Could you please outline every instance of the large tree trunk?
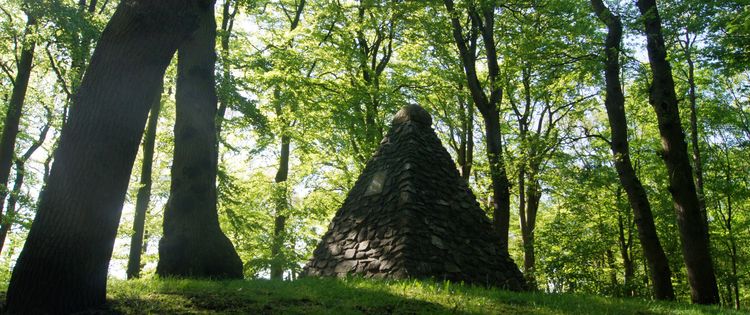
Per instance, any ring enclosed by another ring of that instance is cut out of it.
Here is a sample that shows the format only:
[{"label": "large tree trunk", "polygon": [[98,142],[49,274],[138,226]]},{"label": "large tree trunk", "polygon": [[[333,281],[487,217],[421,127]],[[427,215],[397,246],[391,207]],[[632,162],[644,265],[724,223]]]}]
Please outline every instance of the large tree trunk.
[{"label": "large tree trunk", "polygon": [[35,47],[35,41],[32,36],[37,23],[35,18],[31,13],[27,13],[27,21],[23,38],[24,42],[20,58],[18,62],[16,76],[13,87],[4,122],[2,134],[0,137],[0,214],[1,214],[7,194],[7,186],[13,162],[17,135],[19,131],[19,125],[32,68],[32,64]]},{"label": "large tree trunk", "polygon": [[143,249],[146,216],[150,202],[152,182],[152,171],[156,134],[161,107],[161,97],[157,97],[151,109],[145,133],[143,145],[143,157],[139,187],[136,198],[135,215],[133,225],[133,232],[131,239],[130,249],[126,274],[128,279],[139,278],[141,269],[141,257]]},{"label": "large tree trunk", "polygon": [[499,233],[500,240],[499,241],[505,252],[508,248],[508,236],[510,220],[510,202],[509,183],[504,165],[502,143],[499,116],[499,112],[494,108],[487,113],[483,115],[485,122],[485,131],[487,155],[490,167],[493,197],[493,223],[496,229]]},{"label": "large tree trunk", "polygon": [[216,134],[216,121],[217,101],[214,72],[216,59],[215,48],[216,25],[214,18],[213,1],[206,1],[211,5],[200,12],[200,27],[179,48],[178,54],[176,100],[176,110],[174,158],[171,171],[171,192],[164,214],[163,229],[164,233],[159,245],[159,260],[156,273],[163,277],[171,276],[209,278],[243,278],[242,263],[232,244],[220,228],[218,217],[216,185],[218,150]]},{"label": "large tree trunk", "polygon": [[158,95],[160,83],[171,58],[180,43],[196,26],[196,12],[202,1],[168,0],[161,1],[131,0],[121,2],[101,37],[71,110],[69,119],[63,128],[60,142],[45,191],[41,194],[37,212],[24,247],[14,268],[7,294],[7,312],[12,313],[71,313],[105,304],[107,271],[130,175],[150,106]]},{"label": "large tree trunk", "polygon": [[677,98],[675,93],[671,67],[668,61],[661,28],[661,22],[655,0],[638,0],[637,5],[643,18],[647,40],[647,50],[653,78],[650,89],[650,102],[656,113],[658,126],[662,141],[663,156],[669,176],[670,190],[677,217],[677,221],[680,232],[682,250],[691,291],[691,298],[694,303],[703,304],[715,304],[720,302],[707,233],[702,217],[686,144],[680,118]]},{"label": "large tree trunk", "polygon": [[642,248],[648,264],[654,291],[655,298],[661,300],[671,300],[675,299],[671,278],[671,273],[668,261],[658,237],[649,201],[646,192],[637,176],[630,159],[629,151],[627,123],[624,105],[624,97],[621,88],[620,77],[619,51],[622,37],[622,25],[618,16],[611,13],[605,6],[601,0],[592,0],[592,5],[600,20],[608,26],[608,33],[605,45],[606,60],[605,65],[606,94],[605,105],[612,135],[611,148],[613,153],[615,166],[621,183],[627,194],[630,205],[633,209],[634,218]]}]

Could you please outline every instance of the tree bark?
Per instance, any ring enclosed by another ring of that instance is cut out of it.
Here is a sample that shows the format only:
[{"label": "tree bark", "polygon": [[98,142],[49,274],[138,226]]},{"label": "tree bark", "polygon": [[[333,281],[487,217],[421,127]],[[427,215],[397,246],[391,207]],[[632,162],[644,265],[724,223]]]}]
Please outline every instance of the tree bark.
[{"label": "tree bark", "polygon": [[221,80],[219,85],[221,92],[218,98],[219,105],[216,116],[216,125],[217,143],[221,141],[221,133],[225,115],[231,99],[227,94],[228,86],[232,82],[231,67],[229,57],[230,41],[236,15],[238,8],[236,2],[233,9],[231,5],[234,0],[225,0],[222,9],[222,18],[220,39],[222,74]]},{"label": "tree bark", "polygon": [[287,217],[286,212],[288,207],[287,198],[287,188],[285,183],[288,179],[288,175],[290,152],[290,137],[283,133],[281,140],[279,166],[275,178],[276,187],[277,191],[275,195],[275,204],[276,208],[273,237],[271,251],[271,280],[283,280],[283,271],[284,259],[281,255],[281,250],[283,246],[285,238],[285,230]]},{"label": "tree bark", "polygon": [[720,302],[707,233],[702,217],[686,144],[679,114],[678,102],[675,91],[671,67],[668,61],[661,28],[661,22],[655,0],[638,0],[637,5],[643,18],[647,40],[647,49],[652,76],[649,100],[656,113],[658,126],[662,141],[662,155],[669,175],[670,191],[675,209],[680,233],[683,256],[685,263],[693,302],[699,304],[715,304]]},{"label": "tree bark", "polygon": [[685,55],[688,65],[688,76],[690,111],[690,119],[691,141],[695,179],[695,184],[698,196],[699,207],[706,233],[706,238],[710,238],[705,197],[704,187],[702,159],[699,144],[699,137],[697,111],[697,103],[696,86],[694,73],[695,69],[694,63],[691,52],[692,42],[691,43],[689,33],[686,35],[685,50]]},{"label": "tree bark", "polygon": [[524,275],[530,288],[536,288],[535,265],[535,228],[538,210],[541,197],[541,186],[537,174],[539,170],[539,165],[532,165],[530,171],[525,174],[528,178],[530,182],[526,186],[526,191],[525,195],[527,199],[525,203],[526,209],[520,215],[524,216],[521,228],[524,256]]},{"label": "tree bark", "polygon": [[207,1],[209,5],[200,12],[199,28],[180,46],[178,52],[174,157],[171,172],[171,187],[170,196],[164,213],[163,236],[159,244],[159,260],[156,273],[161,277],[242,278],[243,274],[242,262],[230,241],[221,230],[218,217],[216,184],[218,152],[216,129],[217,96],[215,86],[215,48],[216,26],[214,16],[213,1]]},{"label": "tree bark", "polygon": [[659,300],[675,300],[674,292],[671,280],[671,272],[668,261],[658,237],[650,204],[646,192],[637,176],[630,159],[626,114],[624,107],[624,97],[621,87],[620,76],[619,52],[622,36],[622,25],[619,17],[615,15],[604,5],[602,0],[592,0],[592,5],[599,19],[607,25],[608,33],[605,45],[605,53],[606,57],[605,66],[606,94],[605,105],[607,112],[612,138],[610,143],[616,169],[621,183],[627,194],[629,203],[633,210],[634,218],[638,230],[638,234],[649,269],[649,273],[653,287],[654,297]]},{"label": "tree bark", "polygon": [[2,252],[7,235],[13,224],[14,217],[16,213],[16,208],[17,202],[21,193],[21,189],[25,179],[25,165],[26,163],[37,149],[42,146],[46,138],[52,123],[52,111],[50,108],[46,108],[47,112],[47,120],[38,137],[23,154],[14,161],[16,171],[13,188],[9,196],[5,215],[2,219],[2,223],[0,225],[0,252]]},{"label": "tree bark", "polygon": [[[274,94],[276,105],[276,114],[284,123],[284,129],[281,133],[281,137],[279,166],[275,178],[276,188],[276,208],[273,237],[271,251],[271,258],[270,275],[272,280],[283,280],[284,265],[285,259],[282,254],[282,250],[285,240],[285,234],[287,215],[287,210],[289,206],[287,198],[287,187],[286,183],[289,173],[290,147],[291,137],[287,134],[290,124],[283,115],[281,94],[277,87]],[[290,21],[290,32],[295,30],[298,26],[306,1],[302,0],[295,6],[293,18]],[[286,11],[286,7],[281,9]]]},{"label": "tree bark", "polygon": [[126,273],[128,279],[139,278],[141,269],[141,255],[143,251],[143,247],[146,216],[150,202],[152,183],[152,173],[156,135],[161,106],[161,97],[157,97],[151,108],[144,137],[143,148],[143,157],[139,187],[136,198],[135,213],[128,263]]},{"label": "tree bark", "polygon": [[[729,301],[733,301],[735,309],[740,309],[739,280],[737,261],[737,243],[735,234],[733,229],[734,213],[732,195],[732,188],[730,185],[724,192],[726,199],[726,211],[722,211],[721,207],[718,208],[719,215],[728,236],[727,246],[729,251],[729,255],[731,270],[731,276],[729,280],[728,297]],[[725,151],[726,161],[724,170],[726,183],[732,183],[732,176],[733,172],[732,167],[732,162],[730,158],[729,150],[728,147]],[[733,293],[735,297],[731,297]]]},{"label": "tree bark", "polygon": [[35,46],[35,42],[32,36],[37,23],[36,19],[32,14],[27,12],[27,19],[23,39],[23,46],[20,58],[18,62],[16,75],[9,103],[6,112],[3,128],[2,135],[0,135],[0,216],[3,208],[5,199],[8,193],[7,186],[14,158],[16,141],[19,130],[19,125],[31,72]]},{"label": "tree bark", "polygon": [[[618,238],[621,258],[623,262],[624,276],[624,285],[626,296],[633,296],[632,283],[634,276],[635,266],[631,255],[632,251],[632,234],[631,213],[623,213],[620,206],[621,202],[622,188],[617,188],[617,198],[616,203],[618,210]],[[632,206],[628,205],[629,210]]]},{"label": "tree bark", "polygon": [[7,294],[7,312],[12,313],[72,313],[105,304],[107,272],[130,174],[150,106],[158,94],[159,86],[171,58],[180,43],[196,26],[196,11],[205,6],[205,1],[166,0],[162,1],[130,0],[121,2],[102,35],[72,107],[69,119],[62,130],[61,138],[45,191],[41,194],[37,212],[24,247],[14,268]]},{"label": "tree bark", "polygon": [[[499,235],[499,242],[506,254],[508,247],[508,237],[510,221],[510,184],[507,176],[503,154],[500,121],[499,107],[502,97],[502,88],[499,81],[499,68],[494,36],[494,5],[485,4],[480,8],[472,6],[469,9],[469,16],[471,24],[471,30],[468,38],[464,38],[464,31],[452,0],[444,0],[444,4],[450,17],[453,37],[458,48],[468,87],[475,105],[484,119],[487,157],[489,161],[493,195],[493,223]],[[477,75],[476,66],[477,38],[481,35],[483,40],[489,75],[489,80],[486,84],[490,91],[489,95],[486,94]]]}]

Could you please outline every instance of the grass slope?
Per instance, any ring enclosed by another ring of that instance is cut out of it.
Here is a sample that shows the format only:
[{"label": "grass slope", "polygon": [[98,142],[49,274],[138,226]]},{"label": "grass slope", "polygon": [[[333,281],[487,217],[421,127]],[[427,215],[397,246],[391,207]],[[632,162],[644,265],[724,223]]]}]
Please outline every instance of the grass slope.
[{"label": "grass slope", "polygon": [[261,280],[243,281],[160,280],[110,281],[109,295],[111,312],[129,314],[368,314],[741,314],[733,311],[716,307],[695,306],[682,303],[669,303],[630,299],[609,298],[585,295],[563,294],[519,293],[461,285],[410,280],[402,281],[379,281],[360,279],[315,279],[309,278],[291,282],[276,282]]}]

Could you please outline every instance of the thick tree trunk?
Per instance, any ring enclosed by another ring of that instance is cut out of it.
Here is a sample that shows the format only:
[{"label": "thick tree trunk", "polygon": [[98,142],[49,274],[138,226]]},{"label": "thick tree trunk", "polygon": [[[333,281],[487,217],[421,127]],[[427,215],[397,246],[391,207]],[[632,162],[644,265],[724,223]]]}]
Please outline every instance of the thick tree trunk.
[{"label": "thick tree trunk", "polygon": [[27,21],[23,38],[24,42],[20,58],[18,62],[16,76],[10,100],[7,109],[2,132],[0,139],[0,215],[3,208],[5,199],[7,195],[7,186],[14,158],[15,146],[21,116],[30,77],[35,47],[35,42],[32,35],[37,23],[35,17],[27,12]]},{"label": "thick tree trunk", "polygon": [[160,241],[157,274],[163,277],[170,276],[208,278],[243,278],[242,263],[232,244],[222,231],[218,221],[216,183],[218,151],[216,132],[216,121],[217,101],[214,72],[216,59],[215,48],[216,26],[214,18],[213,1],[207,1],[210,5],[201,11],[199,28],[179,48],[178,52],[174,159],[172,163],[170,196],[164,214],[163,237]]},{"label": "thick tree trunk", "polygon": [[627,194],[630,205],[633,209],[634,217],[642,247],[647,261],[653,286],[655,298],[661,300],[671,300],[675,299],[671,278],[671,273],[668,261],[658,237],[649,201],[646,192],[637,176],[630,160],[626,114],[624,107],[624,97],[621,89],[620,78],[619,52],[622,35],[622,25],[619,18],[613,14],[606,8],[601,0],[592,0],[592,5],[600,20],[608,26],[608,33],[605,46],[606,61],[605,66],[606,94],[605,104],[612,136],[611,147],[614,157],[615,166],[621,183]]},{"label": "thick tree trunk", "polygon": [[663,156],[669,176],[670,191],[677,216],[677,221],[680,232],[682,250],[691,291],[691,298],[694,303],[703,304],[715,304],[720,302],[707,233],[702,217],[686,144],[679,114],[678,103],[674,88],[674,83],[661,29],[661,22],[655,0],[638,0],[637,5],[643,17],[647,39],[647,50],[653,78],[650,89],[650,102],[656,113],[659,131],[662,139]]},{"label": "thick tree trunk", "polygon": [[499,233],[499,241],[505,252],[508,248],[508,236],[510,220],[510,203],[509,182],[505,171],[499,117],[498,111],[493,109],[487,115],[483,114],[485,122],[485,131],[487,155],[490,167],[493,197],[493,223],[496,229]]},{"label": "thick tree trunk", "polygon": [[143,148],[143,157],[140,180],[136,200],[135,211],[128,263],[126,273],[128,279],[139,278],[141,269],[141,255],[143,251],[143,247],[146,216],[150,202],[152,182],[152,172],[156,134],[161,107],[161,97],[158,96],[151,109],[144,137]]},{"label": "thick tree trunk", "polygon": [[180,43],[196,26],[196,11],[202,1],[168,0],[161,1],[131,0],[121,2],[103,33],[73,105],[68,121],[63,128],[60,142],[45,191],[41,195],[37,212],[24,247],[14,268],[7,294],[7,312],[12,313],[71,313],[105,304],[107,272],[130,174],[150,106],[158,95],[160,83],[171,58]]}]

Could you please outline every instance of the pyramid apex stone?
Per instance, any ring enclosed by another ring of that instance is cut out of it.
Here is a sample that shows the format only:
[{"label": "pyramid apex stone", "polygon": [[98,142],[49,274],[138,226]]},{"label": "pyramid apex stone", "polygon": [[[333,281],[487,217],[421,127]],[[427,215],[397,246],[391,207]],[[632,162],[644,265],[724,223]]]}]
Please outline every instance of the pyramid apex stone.
[{"label": "pyramid apex stone", "polygon": [[392,121],[392,125],[396,125],[405,123],[411,121],[425,125],[429,127],[432,123],[432,119],[430,114],[423,108],[419,105],[411,104],[403,107],[397,112]]}]

